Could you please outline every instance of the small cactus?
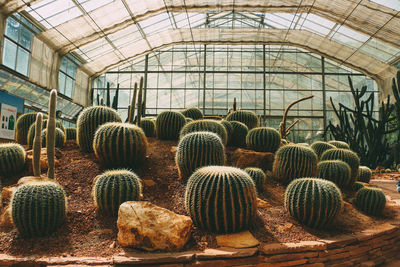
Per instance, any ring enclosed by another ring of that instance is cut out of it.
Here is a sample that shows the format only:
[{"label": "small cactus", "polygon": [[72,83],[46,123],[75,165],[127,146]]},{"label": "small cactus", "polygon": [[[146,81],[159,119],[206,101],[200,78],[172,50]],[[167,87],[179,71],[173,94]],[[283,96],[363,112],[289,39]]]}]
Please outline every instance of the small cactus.
[{"label": "small cactus", "polygon": [[137,201],[141,199],[142,191],[142,185],[138,176],[133,172],[126,170],[110,170],[112,171],[107,171],[102,174],[97,176],[93,182],[92,195],[95,205],[99,212],[108,215],[117,215],[119,207],[123,202],[130,201]]},{"label": "small cactus", "polygon": [[154,120],[150,119],[143,118],[140,122],[140,126],[144,132],[147,138],[148,137],[155,137],[156,133],[155,132],[155,124]]},{"label": "small cactus", "polygon": [[23,171],[25,163],[26,157],[26,153],[23,147],[16,143],[4,143],[0,145],[0,176],[7,177],[12,176],[22,171]]},{"label": "small cactus", "polygon": [[245,146],[246,141],[246,137],[248,133],[248,127],[243,123],[236,121],[230,121],[231,124],[233,128],[233,130],[231,138],[231,143],[232,145],[237,147],[241,147]]},{"label": "small cactus", "polygon": [[198,108],[194,107],[190,107],[192,108],[188,108],[180,112],[184,115],[184,116],[190,118],[194,120],[198,120],[203,119],[203,115],[202,111]]},{"label": "small cactus", "polygon": [[263,191],[263,187],[265,183],[266,179],[266,175],[262,169],[253,167],[247,167],[249,168],[245,168],[244,171],[249,174],[249,175],[252,179],[256,187],[256,190],[258,194],[262,192]]},{"label": "small cactus", "polygon": [[351,170],[350,166],[346,163],[342,161],[338,160],[325,160],[327,161],[322,161],[318,163],[318,177],[323,178],[321,179],[329,180],[336,184],[339,188],[343,188],[348,187],[351,182]]},{"label": "small cactus", "polygon": [[[16,142],[22,145],[24,145],[28,144],[27,138],[28,136],[29,127],[35,122],[36,118],[37,112],[34,112],[30,113],[26,113],[17,118],[16,125]],[[47,115],[43,115],[43,119],[48,119]]]},{"label": "small cactus", "polygon": [[[28,149],[32,149],[34,136],[35,136],[35,123],[33,123],[29,128],[27,139]],[[56,121],[56,128],[57,128],[61,129],[64,133],[65,135],[66,133],[66,129],[62,123],[58,121]],[[47,128],[47,124],[48,120],[44,120],[42,129],[46,129]]]},{"label": "small cactus", "polygon": [[66,130],[66,139],[69,140],[76,140],[76,128],[71,127],[67,127]]},{"label": "small cactus", "polygon": [[[62,148],[63,148],[66,142],[66,137],[61,129],[57,128],[56,127],[55,142],[55,147]],[[46,147],[47,131],[47,129],[43,129],[42,132],[42,147]]]},{"label": "small cactus", "polygon": [[157,116],[156,123],[156,129],[157,137],[162,140],[178,140],[180,131],[185,124],[185,119],[184,115],[179,112],[173,111],[164,111]]},{"label": "small cactus", "polygon": [[372,173],[371,169],[366,166],[360,166],[358,170],[358,181],[366,183],[369,183],[370,179],[371,179]]},{"label": "small cactus", "polygon": [[230,144],[232,135],[233,133],[233,128],[232,124],[228,121],[224,120],[223,119],[220,123],[224,126],[227,133],[227,144]]},{"label": "small cactus", "polygon": [[203,131],[207,131],[215,133],[220,137],[224,145],[228,144],[227,143],[227,133],[224,126],[220,123],[218,121],[212,120],[196,120],[185,125],[182,129],[180,133],[180,139],[182,139],[186,134],[194,132]]},{"label": "small cactus", "polygon": [[386,199],[384,194],[381,189],[372,187],[364,186],[364,187],[358,190],[355,197],[354,203],[357,208],[362,211],[370,215],[374,215],[376,216],[381,214],[384,208],[386,203]]},{"label": "small cactus", "polygon": [[307,226],[313,228],[323,228],[331,223],[340,212],[342,205],[342,196],[340,190],[333,182],[317,178],[301,178],[293,181],[289,184],[285,192],[285,208],[290,214],[292,216]]},{"label": "small cactus", "polygon": [[178,145],[175,159],[179,172],[181,178],[187,179],[197,168],[205,166],[214,165],[224,165],[225,161],[225,155],[224,146],[220,138],[217,134],[210,132],[194,132],[185,135],[180,141]]},{"label": "small cactus", "polygon": [[321,141],[317,141],[313,143],[312,142],[311,147],[317,155],[319,159],[320,159],[323,153],[324,152],[329,149],[332,149],[337,148],[332,144],[330,144],[326,142]]},{"label": "small cactus", "polygon": [[331,140],[333,141],[329,141],[328,143],[335,146],[337,148],[346,149],[350,149],[349,143],[348,145],[346,142],[335,140]]},{"label": "small cactus", "polygon": [[279,133],[276,129],[268,127],[258,127],[251,129],[248,133],[246,137],[246,143],[247,147],[253,150],[260,152],[269,152],[274,153],[280,147],[281,137]]},{"label": "small cactus", "polygon": [[189,179],[186,187],[185,198],[185,207],[187,212],[197,227],[211,232],[220,233],[227,233],[238,232],[247,229],[252,220],[255,218],[257,209],[257,199],[255,186],[250,176],[244,171],[240,169],[232,167],[214,166],[203,167],[195,171]]},{"label": "small cactus", "polygon": [[366,186],[368,186],[368,183],[358,182],[358,181],[354,183],[353,188],[352,186],[353,191],[357,192],[357,191]]},{"label": "small cactus", "polygon": [[250,111],[238,110],[240,111],[235,111],[227,115],[226,120],[229,121],[238,121],[244,123],[248,128],[250,130],[254,128],[259,126],[259,120],[257,116],[254,112]]}]

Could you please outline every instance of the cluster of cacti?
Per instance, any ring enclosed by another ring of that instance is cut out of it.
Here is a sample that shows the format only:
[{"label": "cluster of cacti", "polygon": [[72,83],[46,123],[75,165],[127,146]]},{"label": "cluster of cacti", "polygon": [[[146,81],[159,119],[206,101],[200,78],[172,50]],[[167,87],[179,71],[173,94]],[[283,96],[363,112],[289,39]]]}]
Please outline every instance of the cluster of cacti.
[{"label": "cluster of cacti", "polygon": [[164,111],[157,116],[156,123],[156,129],[157,137],[162,140],[176,140],[179,138],[179,134],[182,128],[185,124],[185,117],[182,113],[174,111]]},{"label": "cluster of cacti", "polygon": [[[61,129],[57,128],[56,127],[55,138],[55,147],[59,147],[60,148],[64,147],[65,143],[66,143],[66,137],[64,133]],[[42,147],[46,147],[47,131],[47,129],[43,129],[42,132]]]},{"label": "cluster of cacti", "polygon": [[248,174],[244,171],[240,169],[232,167],[214,166],[209,166],[198,169],[189,179],[186,187],[185,198],[185,207],[193,222],[196,226],[202,229],[217,233],[226,233],[237,232],[246,229],[254,218],[257,210],[257,200],[256,191],[254,183]]},{"label": "cluster of cacti", "polygon": [[359,158],[356,153],[350,150],[346,149],[341,149],[335,148],[337,149],[329,149],[324,152],[321,157],[321,161],[328,160],[340,160],[345,162],[350,166],[351,170],[351,178],[349,183],[347,185],[351,188],[354,183],[357,179],[358,175],[358,170],[360,162]]},{"label": "cluster of cacti", "polygon": [[145,118],[140,121],[140,126],[144,132],[147,138],[148,137],[155,137],[156,134],[155,129],[155,124],[154,120]]},{"label": "cluster of cacti", "polygon": [[329,181],[317,178],[302,178],[292,181],[287,188],[285,194],[285,208],[291,215],[302,223],[312,228],[322,228],[330,224],[338,214],[342,206],[342,197],[340,189],[333,183]]},{"label": "cluster of cacti", "polygon": [[77,121],[77,143],[79,146],[81,151],[88,152],[93,152],[93,143],[94,135],[98,127],[105,123],[110,122],[122,122],[120,115],[113,109],[103,106],[93,106],[84,109],[80,114]]},{"label": "cluster of cacti", "polygon": [[142,185],[138,176],[133,172],[126,170],[110,170],[112,171],[107,171],[96,177],[93,183],[92,194],[96,208],[101,213],[109,215],[117,215],[119,207],[123,202],[130,201],[137,201],[141,199],[142,189]]},{"label": "cluster of cacti", "polygon": [[147,139],[142,129],[135,125],[127,123],[106,123],[98,128],[95,134],[93,142],[93,149],[96,156],[102,165],[109,167],[133,167],[143,162],[145,158],[148,144]]},{"label": "cluster of cacti", "polygon": [[317,155],[319,159],[320,159],[323,153],[324,152],[329,149],[333,149],[336,148],[335,146],[326,142],[321,141],[317,141],[313,143],[312,142],[311,147]]},{"label": "cluster of cacti", "polygon": [[0,176],[7,177],[12,176],[22,171],[24,168],[26,157],[26,153],[23,147],[16,143],[4,143],[0,145]]},{"label": "cluster of cacti", "polygon": [[[33,123],[29,128],[27,139],[28,149],[32,149],[34,136],[35,136],[35,123]],[[66,133],[66,129],[61,122],[57,121],[56,122],[56,128],[60,129],[65,135]],[[47,124],[48,120],[47,119],[43,121],[43,129],[47,128]],[[45,146],[44,144],[43,146]]]},{"label": "cluster of cacti", "polygon": [[258,127],[251,129],[248,133],[246,137],[246,143],[247,147],[253,150],[260,152],[270,152],[274,153],[280,147],[281,139],[279,132],[276,129],[268,127]]},{"label": "cluster of cacti", "polygon": [[205,119],[207,120],[197,120],[189,123],[185,125],[182,129],[180,133],[180,139],[182,139],[186,134],[194,132],[203,131],[207,131],[215,133],[220,137],[224,145],[228,144],[227,143],[227,133],[224,126],[222,124],[215,120],[211,120]]},{"label": "cluster of cacti", "polygon": [[358,181],[366,183],[369,183],[370,179],[371,179],[372,173],[371,169],[366,166],[360,166],[358,170]]},{"label": "cluster of cacti", "polygon": [[77,132],[76,128],[71,127],[67,127],[66,130],[66,139],[69,140],[76,140],[76,132]]},{"label": "cluster of cacti", "polygon": [[359,182],[357,182],[359,181],[355,182],[352,188],[352,190],[356,192],[362,188],[366,186],[368,186],[368,185],[367,183]]},{"label": "cluster of cacti", "polygon": [[230,121],[231,124],[233,129],[230,143],[234,146],[241,147],[245,146],[246,141],[246,137],[248,133],[248,127],[243,123],[236,121]]},{"label": "cluster of cacti", "polygon": [[295,179],[305,177],[314,177],[318,174],[317,166],[318,160],[317,156],[314,151],[310,148],[300,145],[294,144],[290,144],[281,147],[275,154],[273,166],[273,176],[279,183],[286,184]]},{"label": "cluster of cacti", "polygon": [[249,175],[252,179],[256,187],[256,189],[257,193],[261,193],[263,191],[263,187],[265,183],[266,179],[266,175],[262,169],[254,167],[247,167],[249,168],[245,168],[244,171],[249,174]]},{"label": "cluster of cacti", "polygon": [[332,140],[328,142],[329,144],[333,145],[337,148],[346,149],[350,149],[349,143],[348,145],[346,142],[336,140]]},{"label": "cluster of cacti", "polygon": [[[34,112],[30,113],[26,113],[17,118],[16,125],[16,142],[23,145],[26,145],[28,141],[27,140],[29,128],[35,121],[36,119],[37,112]],[[43,115],[43,119],[47,119],[47,115]]]},{"label": "cluster of cacti", "polygon": [[229,121],[238,121],[243,123],[247,126],[250,131],[251,129],[259,126],[259,120],[257,116],[254,112],[250,111],[238,110],[240,111],[235,111],[227,115],[226,120]]},{"label": "cluster of cacti", "polygon": [[354,202],[354,203],[358,209],[368,214],[373,215],[380,215],[382,212],[384,208],[386,203],[386,199],[384,194],[381,189],[372,187],[364,186],[364,187],[358,190],[355,197]]},{"label": "cluster of cacti", "polygon": [[58,183],[49,181],[42,181],[38,180],[38,182],[32,182],[18,186],[11,200],[11,211],[12,219],[19,233],[24,236],[44,236],[53,233],[61,226],[65,219],[67,210],[67,204],[66,195],[62,187]]},{"label": "cluster of cacti", "polygon": [[343,188],[348,187],[351,182],[351,170],[350,166],[346,163],[342,161],[338,160],[325,160],[327,161],[322,161],[318,163],[318,177],[323,178],[321,179],[329,180],[336,184],[339,188]]},{"label": "cluster of cacti", "polygon": [[180,112],[184,115],[184,116],[192,119],[195,120],[203,119],[203,115],[202,111],[199,108],[193,107],[189,108],[188,108]]},{"label": "cluster of cacti", "polygon": [[224,127],[227,133],[227,144],[230,144],[232,135],[233,133],[233,128],[232,124],[229,121],[223,120],[219,122],[224,126]]},{"label": "cluster of cacti", "polygon": [[196,169],[204,166],[217,165],[224,165],[225,161],[225,155],[224,146],[220,138],[217,134],[210,132],[193,132],[185,135],[180,141],[178,145],[175,159],[179,172],[181,178],[187,179]]}]

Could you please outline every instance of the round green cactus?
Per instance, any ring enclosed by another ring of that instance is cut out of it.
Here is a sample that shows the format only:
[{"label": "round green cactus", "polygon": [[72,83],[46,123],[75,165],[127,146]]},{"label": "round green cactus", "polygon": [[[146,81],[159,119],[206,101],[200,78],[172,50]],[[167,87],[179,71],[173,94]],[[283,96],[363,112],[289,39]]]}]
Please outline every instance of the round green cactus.
[{"label": "round green cactus", "polygon": [[225,161],[225,155],[224,146],[220,138],[217,134],[210,132],[194,132],[185,135],[180,141],[178,145],[175,160],[179,171],[180,177],[185,179],[189,177],[196,169],[204,166],[215,165],[224,165]]},{"label": "round green cactus", "polygon": [[[60,148],[64,147],[66,141],[66,137],[64,133],[61,129],[57,128],[56,127],[55,136],[55,146]],[[42,132],[42,147],[46,147],[46,143],[47,129],[43,129]]]},{"label": "round green cactus", "polygon": [[317,156],[311,148],[296,144],[290,144],[281,147],[275,154],[273,166],[273,176],[279,183],[286,184],[290,182],[295,179],[305,177],[315,177],[318,171],[317,166],[318,161]]},{"label": "round green cactus", "polygon": [[214,166],[203,167],[195,171],[189,179],[186,187],[185,198],[185,207],[195,226],[205,230],[217,233],[230,233],[245,230],[256,216],[257,204],[256,188],[250,176],[244,171],[240,169],[232,167]]},{"label": "round green cactus", "polygon": [[340,189],[333,183],[329,181],[317,178],[301,178],[293,181],[289,184],[285,192],[285,208],[290,214],[292,216],[307,226],[313,228],[322,228],[330,224],[340,212],[342,205],[342,197]]},{"label": "round green cactus", "polygon": [[19,233],[24,236],[43,236],[48,235],[56,231],[61,226],[65,219],[67,211],[67,202],[66,195],[62,187],[58,183],[49,181],[38,181],[25,184],[18,187],[12,197],[11,202],[12,212],[11,210],[12,219]]},{"label": "round green cactus", "polygon": [[[35,123],[32,123],[32,124],[29,128],[27,139],[28,149],[32,149],[34,137],[35,135]],[[58,121],[56,121],[56,128],[60,129],[65,135],[66,133],[66,129],[62,123]],[[44,120],[43,123],[42,129],[46,129],[47,128],[47,124],[48,120]]]},{"label": "round green cactus", "polygon": [[[28,140],[27,139],[30,126],[36,121],[36,118],[37,112],[34,112],[30,113],[26,113],[17,118],[16,125],[16,142],[22,145],[24,145],[28,144]],[[43,119],[47,119],[48,117],[47,115],[43,114]]]},{"label": "round green cactus", "polygon": [[249,168],[245,168],[244,171],[249,174],[255,184],[257,192],[257,193],[261,193],[263,191],[263,187],[265,183],[266,179],[266,175],[262,169],[253,167],[247,167]]},{"label": "round green cactus", "polygon": [[336,140],[332,140],[328,142],[329,144],[333,145],[337,148],[344,149],[350,149],[349,143],[348,145],[346,142]]},{"label": "round green cactus", "polygon": [[220,121],[220,122],[224,127],[227,133],[227,144],[230,144],[233,132],[233,128],[232,124],[229,121],[224,120]]},{"label": "round green cactus", "polygon": [[321,161],[328,160],[340,160],[345,162],[350,166],[351,170],[351,179],[347,185],[350,189],[352,187],[358,176],[358,170],[360,162],[358,155],[354,152],[350,150],[346,149],[341,149],[335,148],[337,149],[329,149],[324,152],[321,157]]},{"label": "round green cactus", "polygon": [[174,111],[164,111],[157,116],[156,123],[156,129],[157,137],[162,140],[176,140],[179,138],[179,134],[182,128],[185,124],[185,117],[182,113]]},{"label": "round green cactus", "polygon": [[230,143],[234,146],[240,147],[244,147],[246,142],[246,137],[248,133],[248,127],[243,123],[236,121],[230,121],[231,124],[233,128],[233,130]]},{"label": "round green cactus", "polygon": [[374,216],[380,215],[385,207],[386,201],[385,195],[384,194],[381,189],[372,187],[364,186],[364,187],[358,190],[355,197],[354,203],[357,208],[362,211],[370,215],[376,215]]},{"label": "round green cactus", "polygon": [[134,167],[143,162],[145,158],[148,144],[147,139],[142,129],[135,125],[127,123],[114,123],[106,123],[99,127],[95,134],[93,142],[93,149],[96,156],[102,165],[109,167]]},{"label": "round green cactus", "polygon": [[185,124],[187,124],[194,121],[192,118],[190,118],[186,117],[185,120]]},{"label": "round green cactus", "polygon": [[276,129],[268,127],[258,127],[250,130],[246,137],[246,143],[247,147],[253,150],[260,152],[268,152],[275,153],[278,148],[280,147],[281,137],[279,133]]},{"label": "round green cactus", "polygon": [[23,147],[16,143],[4,143],[0,145],[0,176],[7,177],[12,176],[22,171],[24,168],[26,157],[26,153]]},{"label": "round green cactus", "polygon": [[96,207],[100,213],[117,216],[119,207],[123,202],[130,201],[137,201],[141,199],[142,191],[142,185],[138,176],[133,172],[126,170],[110,170],[112,171],[107,171],[95,178],[92,189],[92,196]]},{"label": "round green cactus", "polygon": [[313,143],[312,142],[311,147],[317,155],[319,159],[320,159],[323,153],[324,152],[329,149],[333,149],[336,148],[335,146],[326,142],[321,141],[317,141]]},{"label": "round green cactus", "polygon": [[206,131],[216,133],[221,139],[224,145],[228,144],[227,143],[227,133],[224,126],[219,122],[215,120],[196,120],[185,125],[182,129],[180,133],[180,139],[182,139],[186,134],[194,132],[202,131]]},{"label": "round green cactus", "polygon": [[140,126],[143,130],[147,138],[148,137],[155,137],[156,133],[155,132],[155,124],[154,120],[150,119],[143,118],[140,122]]},{"label": "round green cactus", "polygon": [[235,111],[227,115],[226,120],[229,121],[238,121],[243,123],[247,126],[250,131],[251,129],[259,126],[259,120],[257,116],[254,112],[250,111],[238,110],[240,111]]},{"label": "round green cactus", "polygon": [[338,160],[325,160],[327,161],[322,161],[318,163],[318,177],[323,178],[321,179],[329,180],[335,183],[339,188],[343,188],[348,187],[351,182],[351,170],[350,166],[346,163],[342,161]]},{"label": "round green cactus", "polygon": [[371,169],[366,166],[360,166],[358,170],[358,181],[366,183],[369,183],[370,179],[371,179],[372,173]]},{"label": "round green cactus", "polygon": [[120,115],[113,109],[105,106],[93,106],[84,109],[79,115],[77,122],[77,143],[81,151],[88,152],[93,152],[93,143],[94,135],[98,127],[105,123],[110,122],[122,122]]},{"label": "round green cactus", "polygon": [[199,108],[193,107],[189,108],[188,108],[180,112],[186,117],[195,120],[203,119],[203,115],[202,111]]},{"label": "round green cactus", "polygon": [[359,182],[358,181],[354,183],[353,188],[352,186],[353,191],[357,192],[357,191],[366,186],[368,186],[368,185],[367,183]]},{"label": "round green cactus", "polygon": [[66,139],[69,140],[76,140],[76,128],[71,127],[67,127],[66,130]]}]

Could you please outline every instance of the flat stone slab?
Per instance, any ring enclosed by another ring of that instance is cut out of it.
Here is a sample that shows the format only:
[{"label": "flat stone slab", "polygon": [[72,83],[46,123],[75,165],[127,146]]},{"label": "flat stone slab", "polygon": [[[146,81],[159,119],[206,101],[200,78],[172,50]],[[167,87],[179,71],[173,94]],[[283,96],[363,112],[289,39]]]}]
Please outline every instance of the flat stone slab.
[{"label": "flat stone slab", "polygon": [[267,255],[271,255],[287,253],[291,253],[309,251],[322,251],[327,249],[327,247],[325,243],[317,241],[301,241],[303,242],[293,243],[275,243],[265,244],[265,243],[260,246],[260,250],[263,254]]},{"label": "flat stone slab", "polygon": [[120,256],[115,256],[111,259],[113,264],[124,264],[135,265],[152,264],[175,263],[184,263],[189,262],[193,260],[195,255],[193,252],[173,253],[145,253],[147,254],[131,253],[127,252]]},{"label": "flat stone slab", "polygon": [[258,252],[258,248],[237,249],[233,248],[220,248],[216,249],[205,249],[204,251],[200,252],[196,252],[196,258],[199,259],[207,259],[226,258],[235,258],[250,257],[254,255]]},{"label": "flat stone slab", "polygon": [[243,248],[255,247],[255,246],[259,245],[259,241],[248,231],[243,232],[230,234],[218,235],[216,237],[217,242],[218,246],[222,247]]}]

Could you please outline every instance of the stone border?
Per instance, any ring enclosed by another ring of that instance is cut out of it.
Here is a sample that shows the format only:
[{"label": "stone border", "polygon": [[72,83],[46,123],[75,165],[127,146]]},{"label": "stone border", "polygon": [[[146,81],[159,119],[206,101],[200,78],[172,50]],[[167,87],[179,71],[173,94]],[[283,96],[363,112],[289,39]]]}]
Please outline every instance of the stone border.
[{"label": "stone border", "polygon": [[0,266],[9,266],[15,264],[23,264],[23,266],[56,265],[140,265],[171,264],[175,266],[210,266],[224,266],[258,264],[265,266],[293,266],[297,265],[318,266],[351,266],[355,265],[368,266],[374,266],[394,259],[400,251],[400,227],[389,224],[384,224],[372,229],[368,229],[353,235],[342,235],[327,239],[321,239],[317,241],[304,241],[297,243],[262,243],[259,247],[242,249],[226,248],[207,249],[203,251],[193,251],[173,253],[127,253],[106,258],[90,257],[39,257],[35,256],[21,257],[16,257],[0,253]]}]

